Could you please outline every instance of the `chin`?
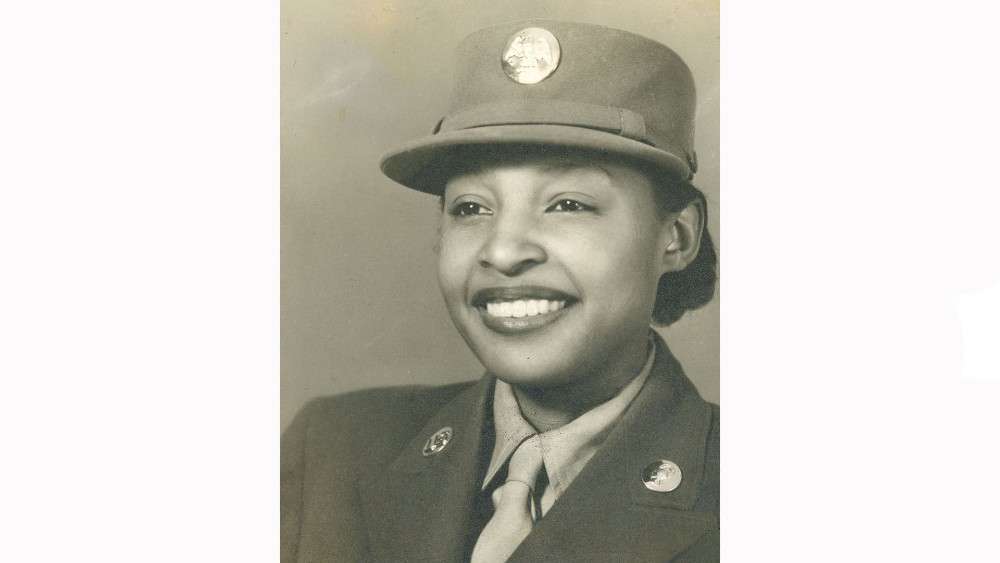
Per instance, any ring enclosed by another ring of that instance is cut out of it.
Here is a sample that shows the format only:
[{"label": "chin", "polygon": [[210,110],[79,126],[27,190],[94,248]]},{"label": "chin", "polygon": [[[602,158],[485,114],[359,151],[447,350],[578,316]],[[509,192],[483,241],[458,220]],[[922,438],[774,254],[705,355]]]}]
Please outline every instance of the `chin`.
[{"label": "chin", "polygon": [[542,335],[529,339],[513,338],[492,333],[486,329],[473,334],[465,333],[465,338],[471,349],[489,373],[511,385],[526,388],[546,388],[557,387],[569,384],[590,372],[593,367],[585,356],[586,350],[580,350],[563,342],[555,335]]},{"label": "chin", "polygon": [[[633,332],[644,340],[648,330],[648,323],[617,322],[592,318],[580,303],[563,309],[557,318],[539,327],[491,327],[483,311],[465,307],[455,307],[450,310],[454,324],[470,348],[489,373],[509,384],[523,388],[557,388],[602,375],[615,360],[616,352],[624,348]],[[637,331],[625,330],[633,325],[642,327]]]},{"label": "chin", "polygon": [[543,359],[520,360],[516,358],[504,358],[494,352],[486,354],[476,354],[488,371],[499,379],[513,386],[524,388],[548,388],[564,386],[573,382],[574,378],[582,375],[581,370],[556,362]]}]

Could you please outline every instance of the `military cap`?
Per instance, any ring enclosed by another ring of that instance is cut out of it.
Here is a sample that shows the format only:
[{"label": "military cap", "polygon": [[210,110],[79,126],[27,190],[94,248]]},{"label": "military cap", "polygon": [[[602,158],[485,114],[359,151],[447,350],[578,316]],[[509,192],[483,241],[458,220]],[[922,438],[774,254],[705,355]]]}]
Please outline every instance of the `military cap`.
[{"label": "military cap", "polygon": [[448,158],[463,147],[516,146],[520,147],[551,146],[590,151],[619,156],[649,164],[683,179],[690,179],[696,170],[696,157],[693,145],[696,96],[693,78],[685,62],[670,48],[640,35],[597,25],[539,20],[493,26],[473,33],[460,43],[455,68],[455,85],[448,113],[438,121],[431,135],[404,144],[382,156],[381,169],[388,177],[405,186],[425,192],[438,193],[453,161]]}]

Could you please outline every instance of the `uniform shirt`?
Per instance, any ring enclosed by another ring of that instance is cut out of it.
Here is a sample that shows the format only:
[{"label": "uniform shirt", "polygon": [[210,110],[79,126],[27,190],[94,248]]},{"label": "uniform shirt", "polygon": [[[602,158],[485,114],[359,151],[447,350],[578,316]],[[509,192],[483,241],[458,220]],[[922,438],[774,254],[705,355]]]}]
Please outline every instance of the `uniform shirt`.
[{"label": "uniform shirt", "polygon": [[[539,504],[542,517],[566,490],[603,443],[606,437],[644,385],[652,369],[656,347],[651,345],[647,361],[639,374],[614,397],[581,415],[566,425],[540,434],[541,449],[548,483],[545,487]],[[493,410],[496,440],[490,464],[481,489],[487,490],[519,445],[526,439],[539,433],[523,416],[511,386],[497,379],[494,392]]]}]

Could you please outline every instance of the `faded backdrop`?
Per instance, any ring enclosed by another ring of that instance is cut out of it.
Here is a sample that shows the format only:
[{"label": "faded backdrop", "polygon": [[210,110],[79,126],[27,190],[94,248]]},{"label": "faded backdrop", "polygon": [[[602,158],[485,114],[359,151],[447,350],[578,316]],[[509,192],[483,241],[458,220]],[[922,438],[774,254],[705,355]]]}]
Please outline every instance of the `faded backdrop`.
[{"label": "faded backdrop", "polygon": [[[699,97],[696,142],[700,169],[694,181],[708,195],[711,232],[719,240],[719,17],[718,0],[579,1],[391,0],[283,0],[281,23],[281,416],[283,429],[303,403],[312,397],[368,387],[407,384],[441,384],[478,378],[483,369],[450,323],[436,283],[434,246],[438,208],[434,197],[406,189],[381,176],[377,160],[388,147],[429,133],[446,108],[451,87],[454,46],[469,32],[493,24],[532,18],[550,18],[600,24],[636,32],[666,44],[679,53],[693,70]],[[710,305],[683,318],[662,333],[706,399],[719,401],[719,297]]]}]

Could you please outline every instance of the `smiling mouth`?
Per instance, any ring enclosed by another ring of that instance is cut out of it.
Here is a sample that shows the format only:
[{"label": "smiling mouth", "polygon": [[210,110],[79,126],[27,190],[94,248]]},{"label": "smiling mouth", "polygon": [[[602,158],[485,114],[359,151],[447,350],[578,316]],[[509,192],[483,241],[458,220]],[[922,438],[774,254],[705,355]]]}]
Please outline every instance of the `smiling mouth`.
[{"label": "smiling mouth", "polygon": [[490,301],[485,304],[486,313],[492,317],[507,318],[514,318],[533,317],[558,311],[566,306],[566,300],[549,300],[533,299],[523,300],[511,301]]},{"label": "smiling mouth", "polygon": [[476,292],[471,304],[480,312],[480,317],[488,329],[504,334],[519,334],[537,330],[554,322],[579,300],[560,291],[542,287],[527,287],[489,288]]}]

